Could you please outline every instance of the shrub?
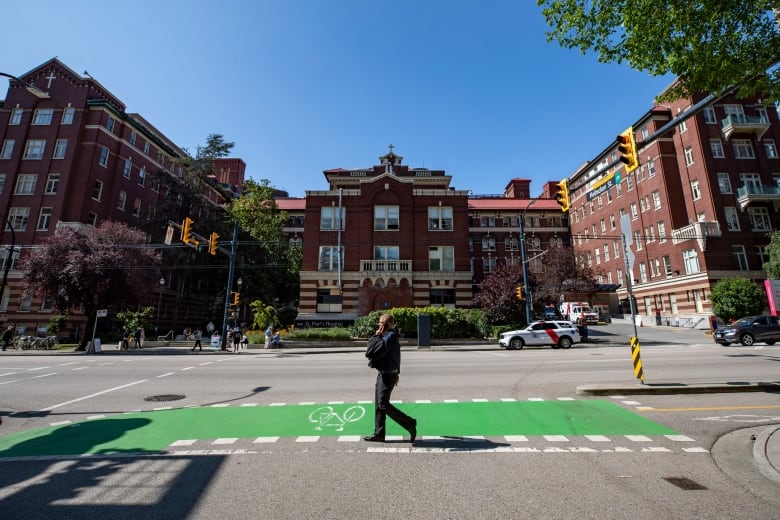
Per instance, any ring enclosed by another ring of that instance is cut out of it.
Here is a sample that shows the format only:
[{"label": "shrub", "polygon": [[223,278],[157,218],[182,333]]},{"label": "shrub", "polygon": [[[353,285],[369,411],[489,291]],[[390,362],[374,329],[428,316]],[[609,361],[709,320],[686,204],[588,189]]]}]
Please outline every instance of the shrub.
[{"label": "shrub", "polygon": [[[476,309],[453,309],[429,306],[418,308],[395,308],[388,312],[393,316],[402,337],[409,338],[418,337],[418,315],[423,314],[429,315],[431,324],[431,337],[440,339],[459,338],[486,337],[488,330],[488,326],[483,313]],[[355,337],[366,338],[375,332],[379,318],[386,311],[372,311],[368,315],[358,318],[350,330]]]}]

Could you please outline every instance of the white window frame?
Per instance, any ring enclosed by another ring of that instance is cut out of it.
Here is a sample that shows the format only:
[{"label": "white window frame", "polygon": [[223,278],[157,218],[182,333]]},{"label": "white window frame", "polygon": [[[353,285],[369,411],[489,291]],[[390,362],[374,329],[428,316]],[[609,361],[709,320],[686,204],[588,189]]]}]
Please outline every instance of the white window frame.
[{"label": "white window frame", "polygon": [[751,231],[772,231],[771,221],[767,207],[747,207],[747,213],[751,227]]},{"label": "white window frame", "polygon": [[42,207],[40,210],[36,228],[37,231],[47,231],[51,223],[53,213],[53,209],[50,207]]},{"label": "white window frame", "polygon": [[69,106],[64,108],[60,124],[63,125],[71,125],[73,122],[76,108]]},{"label": "white window frame", "polygon": [[734,258],[737,270],[742,271],[749,271],[749,267],[748,260],[745,249],[744,245],[732,245],[732,254]]},{"label": "white window frame", "polygon": [[695,249],[689,249],[682,252],[683,258],[683,262],[686,274],[694,274],[700,272],[700,267],[697,254]]},{"label": "white window frame", "polygon": [[44,190],[44,194],[48,194],[49,195],[57,193],[58,185],[60,181],[60,173],[50,173],[47,178],[46,185]]},{"label": "white window frame", "polygon": [[23,159],[32,160],[36,160],[43,159],[45,151],[46,143],[46,139],[28,139],[26,143],[24,152]]},{"label": "white window frame", "polygon": [[340,225],[341,230],[345,230],[345,220],[346,208],[344,207],[330,206],[321,206],[320,230],[338,230]]},{"label": "white window frame", "polygon": [[755,152],[751,140],[747,139],[732,139],[732,145],[735,159],[755,159]]},{"label": "white window frame", "polygon": [[318,271],[327,272],[339,271],[343,265],[344,247],[334,246],[319,246],[318,263]]},{"label": "white window frame", "polygon": [[726,226],[728,231],[741,231],[739,220],[739,215],[736,207],[724,206],[724,211],[726,222]]},{"label": "white window frame", "polygon": [[692,180],[690,183],[691,191],[693,200],[697,200],[701,199],[702,194],[701,191],[700,184],[698,180]]},{"label": "white window frame", "polygon": [[34,126],[44,126],[51,125],[54,113],[54,109],[50,108],[39,108],[34,111],[33,119],[31,124]]},{"label": "white window frame", "polygon": [[453,208],[448,206],[430,206],[428,209],[428,231],[453,231]]},{"label": "white window frame", "polygon": [[93,185],[91,198],[97,201],[101,201],[102,197],[103,186],[103,182],[100,180],[95,180]]},{"label": "white window frame", "polygon": [[54,152],[52,158],[55,159],[64,159],[67,152],[68,139],[57,139],[55,142]]},{"label": "white window frame", "polygon": [[24,111],[21,107],[17,107],[12,109],[9,119],[9,126],[17,126],[21,124],[22,118]]},{"label": "white window frame", "polygon": [[733,193],[733,189],[731,183],[729,174],[724,172],[720,172],[716,174],[718,183],[719,190],[721,194],[729,194]]},{"label": "white window frame", "polygon": [[38,177],[37,174],[18,174],[16,184],[14,190],[14,195],[33,195],[35,192]]},{"label": "white window frame", "polygon": [[455,268],[454,250],[454,246],[429,246],[428,257],[428,270],[432,272],[454,272]]},{"label": "white window frame", "polygon": [[767,158],[778,158],[778,152],[776,144],[773,139],[764,139],[763,142],[765,153]]},{"label": "white window frame", "polygon": [[400,222],[400,209],[398,205],[386,206],[374,206],[374,230],[389,231],[398,231]]},{"label": "white window frame", "polygon": [[3,142],[2,148],[0,151],[0,159],[11,159],[15,145],[15,139],[5,139]]},{"label": "white window frame", "polygon": [[105,146],[101,146],[98,162],[99,165],[103,167],[107,167],[108,161],[108,160],[110,153],[109,149]]},{"label": "white window frame", "polygon": [[723,145],[721,139],[710,139],[710,146],[711,156],[714,158],[725,158],[725,153]]},{"label": "white window frame", "polygon": [[28,207],[13,207],[9,209],[8,221],[10,226],[16,231],[25,231],[29,220],[30,208]]}]

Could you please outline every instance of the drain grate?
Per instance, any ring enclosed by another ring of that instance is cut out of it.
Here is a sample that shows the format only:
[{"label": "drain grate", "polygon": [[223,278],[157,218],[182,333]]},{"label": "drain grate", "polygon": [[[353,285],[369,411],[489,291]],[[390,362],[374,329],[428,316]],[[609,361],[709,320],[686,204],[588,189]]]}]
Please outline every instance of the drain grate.
[{"label": "drain grate", "polygon": [[143,399],[146,401],[153,402],[163,402],[180,400],[185,398],[185,395],[175,394],[165,394],[161,395],[150,396]]},{"label": "drain grate", "polygon": [[662,477],[667,481],[684,490],[706,490],[706,487],[690,479],[683,477]]}]

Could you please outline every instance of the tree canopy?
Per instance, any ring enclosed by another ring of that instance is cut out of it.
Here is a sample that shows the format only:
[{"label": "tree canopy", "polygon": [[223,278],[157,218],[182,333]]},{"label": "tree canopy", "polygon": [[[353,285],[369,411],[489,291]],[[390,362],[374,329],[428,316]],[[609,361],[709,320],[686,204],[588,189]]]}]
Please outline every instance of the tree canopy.
[{"label": "tree canopy", "polygon": [[713,313],[720,318],[727,321],[761,313],[766,305],[767,299],[765,290],[750,280],[742,278],[722,279],[712,287],[711,296]]},{"label": "tree canopy", "polygon": [[88,321],[88,328],[93,322],[97,309],[108,308],[120,309],[126,306],[133,306],[148,297],[149,288],[155,285],[158,275],[159,254],[146,244],[146,238],[144,233],[117,222],[106,221],[96,228],[76,227],[66,228],[49,237],[22,261],[23,283],[25,289],[35,295],[53,300],[54,306],[62,311],[83,305]]},{"label": "tree canopy", "polygon": [[766,272],[769,279],[780,279],[780,231],[776,231],[772,233],[770,243],[767,247],[769,255],[769,260],[763,264],[763,268]]},{"label": "tree canopy", "polygon": [[779,0],[536,0],[551,30],[547,32],[548,41],[556,41],[563,47],[597,54],[599,61],[606,63],[628,63],[632,68],[654,75],[674,74],[680,80],[660,98],[672,100],[698,93],[718,94],[733,86],[739,86],[739,96],[759,95],[774,100],[780,99],[780,71],[776,65],[780,59],[780,30],[777,23],[777,13],[780,8]]}]

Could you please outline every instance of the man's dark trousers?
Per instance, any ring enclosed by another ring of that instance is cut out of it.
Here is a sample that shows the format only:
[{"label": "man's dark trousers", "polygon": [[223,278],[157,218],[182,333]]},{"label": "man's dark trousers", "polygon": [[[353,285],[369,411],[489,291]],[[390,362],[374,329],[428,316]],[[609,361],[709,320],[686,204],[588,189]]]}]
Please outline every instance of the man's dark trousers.
[{"label": "man's dark trousers", "polygon": [[374,435],[384,437],[386,434],[386,416],[388,416],[408,431],[414,426],[415,420],[404,413],[393,405],[390,401],[393,388],[397,385],[399,378],[399,373],[383,373],[379,372],[377,376],[375,391],[375,424]]}]

